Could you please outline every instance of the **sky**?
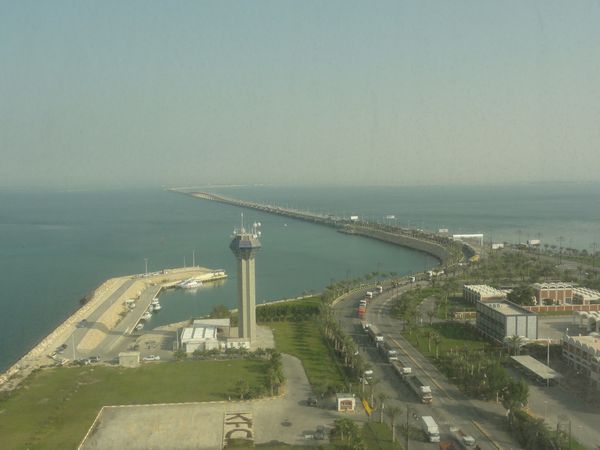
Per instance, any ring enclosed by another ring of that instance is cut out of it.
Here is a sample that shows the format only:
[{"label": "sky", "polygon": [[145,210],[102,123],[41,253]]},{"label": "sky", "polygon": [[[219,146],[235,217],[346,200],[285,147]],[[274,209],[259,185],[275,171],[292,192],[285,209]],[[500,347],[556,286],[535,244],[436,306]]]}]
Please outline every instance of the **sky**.
[{"label": "sky", "polygon": [[160,185],[173,186],[200,186],[208,184],[310,184],[399,185],[515,183],[559,181],[600,181],[600,1],[464,1],[210,1],[0,1],[0,187],[23,186],[52,187]]}]

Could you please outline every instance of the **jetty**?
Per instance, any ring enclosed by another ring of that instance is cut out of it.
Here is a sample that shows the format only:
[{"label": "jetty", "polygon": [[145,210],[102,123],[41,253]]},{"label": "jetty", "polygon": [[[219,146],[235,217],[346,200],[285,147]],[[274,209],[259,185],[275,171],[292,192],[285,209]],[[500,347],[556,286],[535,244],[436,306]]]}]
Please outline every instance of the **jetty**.
[{"label": "jetty", "polygon": [[224,270],[215,270],[203,267],[191,267],[167,269],[156,272],[131,275],[109,279],[93,291],[88,302],[76,311],[0,376],[0,391],[8,391],[13,389],[33,371],[40,368],[64,364],[77,359],[92,356],[99,357],[105,361],[116,355],[121,347],[127,344],[128,338],[153,300],[163,289],[172,288],[184,280],[197,279],[205,283],[219,280],[228,277]]},{"label": "jetty", "polygon": [[277,215],[294,219],[335,228],[340,232],[348,234],[358,235],[390,243],[396,245],[426,253],[439,260],[442,265],[453,265],[464,259],[468,252],[463,243],[453,241],[450,237],[415,229],[408,229],[393,225],[370,221],[355,216],[345,217],[308,211],[262,203],[247,201],[209,192],[173,188],[169,190],[196,198]]}]

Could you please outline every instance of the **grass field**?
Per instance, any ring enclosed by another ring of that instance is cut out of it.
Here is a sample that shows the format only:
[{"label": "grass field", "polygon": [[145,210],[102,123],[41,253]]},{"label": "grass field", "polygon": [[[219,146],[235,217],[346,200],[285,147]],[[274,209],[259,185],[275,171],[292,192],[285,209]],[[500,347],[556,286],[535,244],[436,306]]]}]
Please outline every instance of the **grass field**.
[{"label": "grass field", "polygon": [[0,449],[69,449],[76,448],[100,409],[104,405],[160,403],[223,400],[234,394],[236,382],[241,378],[247,379],[250,385],[266,385],[267,362],[254,360],[229,360],[225,361],[189,361],[173,363],[148,364],[136,369],[127,369],[103,366],[49,369],[32,374],[19,390],[13,392],[9,398],[0,401]]},{"label": "grass field", "polygon": [[316,320],[294,322],[288,321],[267,323],[273,330],[276,348],[279,352],[290,354],[299,358],[302,362],[310,383],[314,386],[343,385],[344,379],[336,364],[334,359],[325,343]]},{"label": "grass field", "polygon": [[427,332],[432,331],[437,333],[441,339],[439,346],[439,354],[441,355],[450,351],[450,349],[462,349],[466,347],[470,350],[477,350],[485,348],[489,344],[475,332],[473,328],[457,322],[443,322],[423,326],[416,328],[410,335],[407,331],[403,332],[403,336],[424,355],[430,357],[435,356],[435,343],[431,339],[431,351],[428,343]]}]

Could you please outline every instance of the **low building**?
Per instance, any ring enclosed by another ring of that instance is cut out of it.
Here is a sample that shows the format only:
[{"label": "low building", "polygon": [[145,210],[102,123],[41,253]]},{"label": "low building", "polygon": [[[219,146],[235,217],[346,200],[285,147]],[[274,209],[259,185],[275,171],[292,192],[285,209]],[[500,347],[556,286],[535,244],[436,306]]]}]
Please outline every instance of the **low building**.
[{"label": "low building", "polygon": [[218,350],[223,351],[229,349],[250,349],[250,340],[247,338],[239,338],[237,329],[231,327],[229,318],[222,319],[199,319],[193,321],[192,326],[181,329],[179,333],[179,347],[189,354],[195,351],[203,351]]},{"label": "low building", "polygon": [[588,305],[594,303],[600,302],[600,292],[596,290],[584,287],[576,287],[571,291],[573,292],[572,299],[572,303],[575,304]]},{"label": "low building", "polygon": [[140,366],[140,352],[131,351],[133,352],[122,352],[118,354],[119,365],[123,367],[134,368]]},{"label": "low building", "polygon": [[337,412],[354,412],[356,407],[356,402],[355,395],[351,393],[336,393],[337,405]]},{"label": "low building", "polygon": [[579,326],[581,327],[585,326],[588,332],[600,332],[600,311],[574,311],[574,321],[579,319]]},{"label": "low building", "polygon": [[536,283],[532,285],[534,289],[537,305],[542,305],[550,301],[554,304],[562,305],[566,303],[571,303],[573,298],[573,285],[566,283]]},{"label": "low building", "polygon": [[562,340],[562,347],[563,355],[566,359],[568,364],[584,376],[589,378],[590,385],[600,390],[600,339],[596,336],[564,336]]},{"label": "low building", "polygon": [[504,342],[505,338],[512,336],[521,336],[525,338],[534,340],[538,338],[538,328],[537,315],[515,304],[508,301],[501,301],[497,302],[476,302],[476,327],[480,332],[489,337],[500,342]]},{"label": "low building", "polygon": [[464,285],[463,290],[463,296],[465,300],[473,303],[480,302],[502,301],[507,298],[507,293],[487,285]]}]

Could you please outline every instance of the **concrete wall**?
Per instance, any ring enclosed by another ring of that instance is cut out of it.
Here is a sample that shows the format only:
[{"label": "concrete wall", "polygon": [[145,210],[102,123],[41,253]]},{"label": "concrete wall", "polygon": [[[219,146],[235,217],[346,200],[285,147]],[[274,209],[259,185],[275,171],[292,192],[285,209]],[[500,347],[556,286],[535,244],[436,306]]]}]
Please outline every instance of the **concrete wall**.
[{"label": "concrete wall", "polygon": [[443,263],[450,257],[448,250],[440,244],[406,236],[398,235],[383,231],[360,227],[349,227],[339,230],[344,233],[359,235],[376,239],[423,252],[432,255]]}]

